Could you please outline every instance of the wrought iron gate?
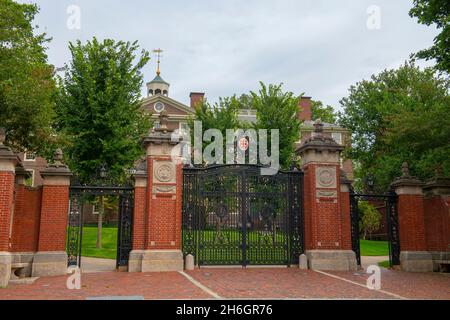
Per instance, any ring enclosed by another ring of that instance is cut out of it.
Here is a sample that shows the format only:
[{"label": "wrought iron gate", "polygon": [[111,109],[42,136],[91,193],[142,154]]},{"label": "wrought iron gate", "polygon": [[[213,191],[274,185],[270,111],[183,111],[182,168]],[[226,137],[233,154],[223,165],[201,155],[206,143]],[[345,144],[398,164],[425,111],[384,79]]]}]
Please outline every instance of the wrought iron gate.
[{"label": "wrought iron gate", "polygon": [[118,231],[117,254],[116,266],[119,267],[128,265],[129,254],[132,247],[132,224],[134,204],[133,198],[134,190],[132,186],[102,186],[71,185],[70,189],[67,236],[67,244],[68,266],[81,266],[82,236],[83,238],[83,212],[84,204],[91,196],[118,196],[119,200],[119,216]]},{"label": "wrought iron gate", "polygon": [[183,168],[183,222],[182,227],[184,255],[193,254],[198,265],[284,265],[297,264],[304,247],[303,228],[303,173],[299,171],[280,172],[275,175],[261,175],[261,167],[249,165],[225,165],[202,168]]},{"label": "wrought iron gate", "polygon": [[391,266],[400,264],[400,248],[397,209],[397,195],[393,191],[388,194],[363,194],[351,193],[350,196],[351,233],[352,237],[352,248],[356,255],[358,265],[361,265],[360,240],[360,230],[359,226],[360,218],[358,205],[360,201],[366,201],[376,206],[376,209],[385,216],[386,220],[388,235],[389,260]]}]

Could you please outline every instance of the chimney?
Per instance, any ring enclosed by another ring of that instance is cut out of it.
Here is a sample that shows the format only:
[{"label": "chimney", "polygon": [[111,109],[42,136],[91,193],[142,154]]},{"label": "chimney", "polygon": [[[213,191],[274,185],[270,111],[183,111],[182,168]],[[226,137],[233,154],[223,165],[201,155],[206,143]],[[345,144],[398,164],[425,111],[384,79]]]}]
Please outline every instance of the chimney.
[{"label": "chimney", "polygon": [[312,120],[312,104],[311,97],[301,97],[300,101],[299,102],[299,110],[298,117],[299,119],[304,121],[308,121]]},{"label": "chimney", "polygon": [[191,92],[190,95],[190,104],[191,108],[194,108],[198,106],[204,99],[205,93],[197,92]]}]

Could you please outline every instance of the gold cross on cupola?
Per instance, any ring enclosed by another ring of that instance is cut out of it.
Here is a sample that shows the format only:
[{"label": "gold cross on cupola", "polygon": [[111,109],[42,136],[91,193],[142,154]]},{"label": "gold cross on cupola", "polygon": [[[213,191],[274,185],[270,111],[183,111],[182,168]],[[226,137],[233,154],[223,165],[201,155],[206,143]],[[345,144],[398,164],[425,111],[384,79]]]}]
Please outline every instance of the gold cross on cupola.
[{"label": "gold cross on cupola", "polygon": [[154,49],[152,52],[156,54],[157,58],[157,74],[155,78],[147,84],[147,88],[148,96],[154,96],[159,95],[168,96],[170,84],[163,80],[161,76],[160,75],[160,60],[162,55],[160,54],[164,51],[161,49]]},{"label": "gold cross on cupola", "polygon": [[160,74],[160,58],[162,57],[161,53],[163,53],[163,50],[159,48],[158,49],[154,49],[153,52],[156,54],[157,58],[157,72],[156,72],[159,77]]}]

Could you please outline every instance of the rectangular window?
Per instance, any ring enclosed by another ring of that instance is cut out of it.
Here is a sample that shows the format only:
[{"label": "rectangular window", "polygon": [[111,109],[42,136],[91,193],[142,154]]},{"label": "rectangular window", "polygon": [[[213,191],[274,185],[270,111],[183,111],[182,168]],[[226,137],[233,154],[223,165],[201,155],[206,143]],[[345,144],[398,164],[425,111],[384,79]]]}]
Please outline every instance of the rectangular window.
[{"label": "rectangular window", "polygon": [[24,155],[24,161],[35,161],[36,159],[36,153],[28,152],[27,151]]},{"label": "rectangular window", "polygon": [[99,209],[97,205],[95,203],[92,208],[92,214],[94,215],[98,215],[99,213]]},{"label": "rectangular window", "polygon": [[342,134],[340,133],[333,132],[332,135],[332,137],[337,143],[342,144]]},{"label": "rectangular window", "polygon": [[153,128],[156,129],[160,128],[160,122],[159,121],[155,121],[154,124]]}]

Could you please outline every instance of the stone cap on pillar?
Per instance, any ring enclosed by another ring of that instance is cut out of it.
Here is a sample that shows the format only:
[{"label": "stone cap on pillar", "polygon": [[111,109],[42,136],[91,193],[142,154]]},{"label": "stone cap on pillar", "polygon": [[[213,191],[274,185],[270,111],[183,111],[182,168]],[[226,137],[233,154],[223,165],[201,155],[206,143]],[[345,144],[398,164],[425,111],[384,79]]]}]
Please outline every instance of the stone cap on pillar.
[{"label": "stone cap on pillar", "polygon": [[168,120],[168,116],[167,111],[163,110],[159,115],[160,127],[153,129],[148,136],[143,139],[143,145],[147,151],[147,155],[153,154],[154,155],[170,155],[171,150],[165,149],[160,150],[160,147],[155,150],[149,150],[149,146],[151,149],[151,145],[162,145],[167,144],[165,145],[173,146],[178,144],[182,141],[182,137],[178,135],[178,139],[172,139],[173,130],[170,130],[167,125]]},{"label": "stone cap on pillar", "polygon": [[343,184],[350,185],[354,182],[348,178],[347,175],[344,170],[340,169],[340,184]]},{"label": "stone cap on pillar", "polygon": [[315,121],[314,125],[315,129],[311,137],[304,142],[295,152],[302,157],[302,164],[304,165],[310,162],[326,162],[339,163],[339,159],[340,153],[346,148],[339,144],[333,139],[329,137],[323,135],[323,128],[324,126],[320,119]]},{"label": "stone cap on pillar", "polygon": [[25,183],[25,179],[29,178],[32,176],[31,172],[27,171],[23,166],[22,163],[19,162],[15,168],[15,171],[16,183],[20,184],[24,184]]},{"label": "stone cap on pillar", "polygon": [[139,187],[139,186],[143,187],[147,186],[147,176],[148,178],[147,171],[147,162],[146,158],[145,158],[138,160],[138,161],[132,171],[132,176],[134,179],[135,183],[135,187]]},{"label": "stone cap on pillar", "polygon": [[395,188],[397,194],[422,194],[422,188],[424,183],[416,177],[411,175],[409,170],[409,166],[407,162],[402,163],[402,176],[398,177],[394,181],[391,185],[391,187]]},{"label": "stone cap on pillar", "polygon": [[435,171],[435,177],[431,179],[426,183],[424,187],[424,191],[428,194],[439,195],[450,195],[450,177],[445,177],[443,173],[442,168],[437,168]]},{"label": "stone cap on pillar", "polygon": [[20,163],[20,161],[17,155],[8,147],[4,145],[4,143],[6,139],[6,132],[4,128],[0,128],[0,171],[10,171],[14,172],[14,171],[16,164]]},{"label": "stone cap on pillar", "polygon": [[56,176],[64,176],[69,177],[73,175],[69,168],[64,164],[62,162],[63,158],[63,154],[62,150],[58,148],[55,152],[53,158],[53,162],[49,164],[48,164],[46,168],[40,172],[42,176],[45,180],[45,177]]}]

